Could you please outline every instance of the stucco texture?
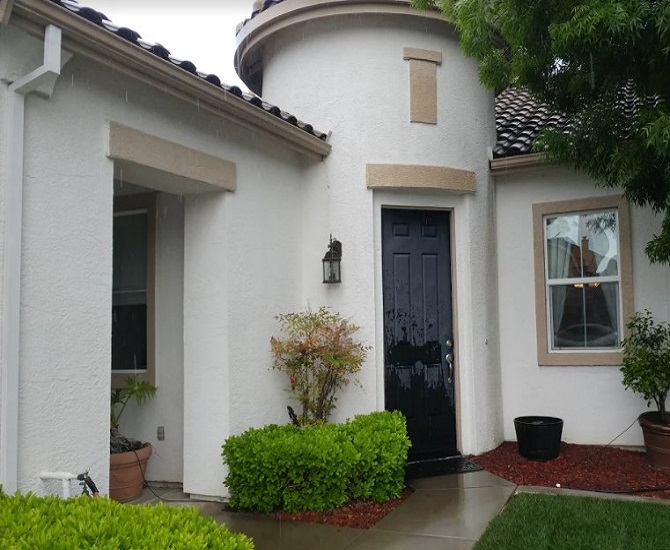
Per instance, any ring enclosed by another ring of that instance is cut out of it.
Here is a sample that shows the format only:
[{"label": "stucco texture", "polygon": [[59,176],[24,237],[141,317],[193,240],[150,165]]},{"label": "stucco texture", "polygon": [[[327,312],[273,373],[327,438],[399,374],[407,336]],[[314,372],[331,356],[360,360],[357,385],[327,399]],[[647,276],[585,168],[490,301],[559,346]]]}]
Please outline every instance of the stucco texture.
[{"label": "stucco texture", "polygon": [[[21,336],[19,489],[46,493],[59,488],[39,481],[39,471],[88,471],[104,492],[108,482],[112,249],[112,214],[114,162],[107,157],[110,121],[235,163],[238,169],[236,193],[208,192],[204,186],[190,186],[186,197],[160,192],[157,199],[156,288],[157,398],[139,408],[130,406],[121,422],[124,433],[153,443],[155,452],[146,475],[150,481],[183,481],[187,492],[217,496],[224,494],[220,446],[228,434],[284,418],[282,385],[268,369],[269,338],[275,329],[274,314],[299,307],[302,258],[300,214],[303,176],[310,164],[289,149],[258,134],[200,111],[196,103],[188,105],[76,55],[64,68],[51,99],[28,96],[26,103],[26,141]],[[130,182],[119,169],[117,187],[125,192],[163,190],[160,172],[144,169]],[[157,426],[165,427],[165,441],[156,441]]]},{"label": "stucco texture", "polygon": [[[286,423],[286,379],[271,370],[270,337],[278,332],[277,313],[329,305],[361,327],[359,335],[372,348],[355,385],[342,392],[333,420],[385,408],[381,249],[381,214],[384,207],[442,209],[451,212],[458,444],[461,453],[478,453],[514,436],[512,420],[517,415],[546,414],[565,418],[565,440],[583,443],[606,443],[632,422],[645,404],[622,388],[617,367],[538,367],[535,336],[532,203],[605,194],[578,174],[551,167],[491,178],[489,155],[495,139],[493,94],[479,84],[475,65],[463,56],[449,24],[420,15],[358,14],[311,19],[265,37],[262,60],[264,97],[330,134],[331,153],[324,161],[310,160],[282,143],[199,108],[197,98],[181,100],[77,54],[65,66],[50,100],[30,95],[26,102],[20,397],[20,490],[51,491],[38,477],[41,470],[89,471],[102,490],[107,490],[110,366],[113,192],[156,191],[156,399],[141,407],[130,407],[122,419],[122,431],[155,445],[147,476],[150,481],[183,482],[185,492],[217,498],[227,496],[220,446],[227,436],[270,423]],[[189,151],[232,163],[230,192],[185,177],[169,178],[153,161],[124,172],[122,163],[108,159],[110,123],[116,123]],[[649,267],[642,249],[659,222],[647,212],[631,210],[635,309],[649,307],[662,318],[670,318],[668,269]],[[367,188],[367,165],[428,166],[474,173],[474,185],[453,189]],[[410,122],[410,63],[402,57],[406,47],[437,52],[437,124]],[[3,26],[0,30],[0,60],[12,59],[3,70],[19,72],[39,58],[41,43]],[[331,235],[343,243],[342,284],[322,285],[321,262]],[[0,208],[4,205],[6,176],[0,165]],[[631,430],[618,443],[638,444],[641,438]],[[0,160],[8,148],[4,135],[0,137]],[[157,441],[157,427],[165,429],[165,441]],[[0,99],[6,106],[6,89],[1,88]]]},{"label": "stucco texture", "polygon": [[[606,444],[629,426],[646,407],[640,397],[624,390],[618,366],[538,366],[535,311],[532,204],[599,196],[607,193],[616,194],[616,190],[598,189],[584,176],[568,170],[555,167],[544,167],[526,173],[497,177],[497,226],[501,359],[504,429],[505,439],[515,440],[513,420],[516,416],[529,415],[557,416],[564,419],[564,440],[575,443]],[[660,220],[647,211],[631,208],[634,310],[650,308],[659,319],[667,319],[669,311],[667,288],[670,281],[666,268],[650,265],[644,253],[644,244],[660,226]],[[617,445],[641,445],[641,431],[635,427],[616,440]]]},{"label": "stucco texture", "polygon": [[[457,365],[459,449],[466,454],[488,449],[502,439],[500,377],[498,368],[493,187],[488,175],[488,149],[495,143],[493,96],[479,84],[474,64],[463,57],[451,28],[445,23],[411,15],[386,15],[378,13],[328,17],[304,22],[270,36],[263,45],[263,94],[271,101],[299,112],[302,118],[330,131],[333,150],[306,190],[304,224],[315,229],[303,236],[306,247],[317,251],[324,249],[330,232],[343,243],[342,285],[319,285],[318,263],[314,254],[312,274],[303,284],[303,300],[310,305],[329,303],[362,326],[361,336],[374,346],[360,376],[362,388],[349,388],[339,401],[336,419],[384,407],[384,389],[380,213],[385,206],[451,209],[454,221],[454,289],[458,352]],[[400,189],[372,191],[366,188],[366,165],[387,164],[442,166],[475,172],[477,190],[472,194]],[[443,63],[436,67],[437,89],[437,125],[410,122],[410,68],[402,53],[407,46],[441,53]]]}]

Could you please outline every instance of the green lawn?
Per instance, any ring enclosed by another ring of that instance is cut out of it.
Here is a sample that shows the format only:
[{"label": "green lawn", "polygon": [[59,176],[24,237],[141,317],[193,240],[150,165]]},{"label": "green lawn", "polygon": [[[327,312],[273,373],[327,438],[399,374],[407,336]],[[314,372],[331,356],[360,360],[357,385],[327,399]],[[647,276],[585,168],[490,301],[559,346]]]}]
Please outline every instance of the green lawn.
[{"label": "green lawn", "polygon": [[521,494],[514,496],[499,517],[494,520],[476,545],[475,550],[533,549],[570,550],[587,549],[607,550],[616,549],[629,550],[670,548],[670,505],[661,503],[538,494]]}]

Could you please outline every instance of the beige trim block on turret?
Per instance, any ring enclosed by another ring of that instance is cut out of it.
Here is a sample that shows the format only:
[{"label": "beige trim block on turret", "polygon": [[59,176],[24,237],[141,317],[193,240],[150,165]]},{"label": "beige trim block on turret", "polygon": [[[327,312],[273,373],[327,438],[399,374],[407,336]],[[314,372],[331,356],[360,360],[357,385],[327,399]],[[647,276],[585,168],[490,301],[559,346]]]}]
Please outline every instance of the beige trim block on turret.
[{"label": "beige trim block on turret", "polygon": [[409,60],[410,121],[429,124],[437,124],[437,66],[442,63],[442,56],[441,52],[405,47],[403,53],[403,59]]},{"label": "beige trim block on turret", "polygon": [[368,164],[366,168],[366,184],[368,188],[375,189],[404,188],[440,189],[459,193],[474,193],[476,189],[476,173],[471,171],[443,166],[387,164]]}]

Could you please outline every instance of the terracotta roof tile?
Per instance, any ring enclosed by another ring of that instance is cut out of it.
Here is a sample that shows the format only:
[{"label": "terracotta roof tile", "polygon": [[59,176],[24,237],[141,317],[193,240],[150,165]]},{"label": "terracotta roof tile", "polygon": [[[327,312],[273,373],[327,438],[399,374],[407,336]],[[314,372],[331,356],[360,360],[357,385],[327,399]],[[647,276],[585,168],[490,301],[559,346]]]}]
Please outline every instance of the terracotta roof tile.
[{"label": "terracotta roof tile", "polygon": [[281,3],[284,0],[255,0],[253,4],[252,11],[250,18],[244,21],[245,23],[260,13],[268,9],[277,4]]},{"label": "terracotta roof tile", "polygon": [[561,128],[568,122],[567,117],[552,112],[543,104],[533,99],[527,91],[517,88],[508,88],[497,96],[495,104],[497,141],[493,151],[494,158],[507,157],[531,153],[533,144],[540,132],[546,127]]},{"label": "terracotta roof tile", "polygon": [[218,76],[211,74],[206,74],[197,70],[197,66],[189,60],[181,60],[173,57],[168,49],[161,44],[146,42],[137,31],[124,27],[117,26],[109,20],[105,14],[88,7],[80,5],[76,0],[49,0],[53,3],[59,5],[98,26],[141,48],[147,52],[160,58],[229,93],[275,116],[317,138],[324,141],[328,138],[327,134],[317,131],[311,125],[298,120],[295,116],[282,110],[278,107],[267,103],[254,94],[242,91],[239,87],[222,84]]},{"label": "terracotta roof tile", "polygon": [[[494,158],[508,157],[531,153],[534,141],[544,128],[565,128],[569,123],[568,117],[559,113],[551,112],[547,106],[531,97],[527,91],[517,88],[508,88],[499,94],[496,99],[496,119],[497,141],[493,151]],[[642,106],[654,107],[663,101],[659,96],[653,95],[641,98],[636,94],[634,83],[630,82],[617,93],[616,102],[624,117],[633,118]]]}]

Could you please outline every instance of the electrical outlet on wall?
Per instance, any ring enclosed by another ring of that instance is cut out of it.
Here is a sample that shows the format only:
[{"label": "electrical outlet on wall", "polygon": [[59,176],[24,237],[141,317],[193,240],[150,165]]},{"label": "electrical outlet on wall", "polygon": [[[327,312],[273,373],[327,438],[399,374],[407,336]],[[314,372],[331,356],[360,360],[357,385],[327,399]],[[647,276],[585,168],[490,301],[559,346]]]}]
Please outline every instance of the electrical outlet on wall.
[{"label": "electrical outlet on wall", "polygon": [[157,437],[158,441],[164,441],[165,439],[165,433],[164,426],[159,426],[157,429]]}]

